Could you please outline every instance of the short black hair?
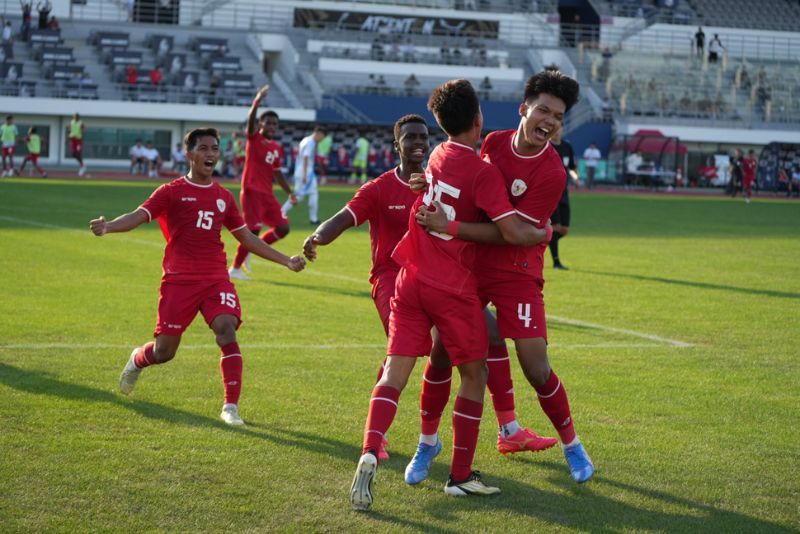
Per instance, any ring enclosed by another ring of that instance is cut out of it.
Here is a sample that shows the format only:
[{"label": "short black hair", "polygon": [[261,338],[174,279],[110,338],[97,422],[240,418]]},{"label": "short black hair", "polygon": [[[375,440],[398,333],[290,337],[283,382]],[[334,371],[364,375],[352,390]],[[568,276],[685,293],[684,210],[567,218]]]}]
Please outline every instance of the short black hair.
[{"label": "short black hair", "polygon": [[316,125],[314,128],[313,132],[315,133],[319,132],[325,134],[329,133],[328,132],[327,128],[324,126],[320,125]]},{"label": "short black hair", "polygon": [[36,131],[37,131],[35,126],[31,126],[29,130],[31,134],[32,133],[36,133]]},{"label": "short black hair", "polygon": [[464,79],[457,79],[448,81],[434,89],[427,104],[427,108],[432,112],[441,128],[450,136],[454,136],[464,133],[470,129],[476,116],[480,113],[480,104],[476,93],[470,82]]},{"label": "short black hair", "polygon": [[579,98],[580,86],[576,80],[564,74],[557,70],[546,70],[530,77],[525,84],[524,97],[525,102],[535,99],[541,94],[547,94],[560,99],[565,103],[565,111],[569,111],[577,102]]},{"label": "short black hair", "polygon": [[399,141],[401,129],[403,125],[411,123],[416,123],[423,124],[427,129],[427,124],[425,120],[422,116],[415,114],[409,114],[402,117],[396,121],[393,131],[394,135],[394,140]]},{"label": "short black hair", "polygon": [[267,117],[273,117],[277,120],[279,121],[279,117],[277,113],[275,111],[271,110],[266,110],[268,111],[263,112],[259,118],[260,121],[264,121]]},{"label": "short black hair", "polygon": [[184,145],[187,151],[193,151],[197,144],[198,139],[203,136],[211,136],[215,138],[218,144],[219,143],[220,137],[218,130],[212,127],[206,127],[204,128],[196,128],[189,131],[184,138]]}]

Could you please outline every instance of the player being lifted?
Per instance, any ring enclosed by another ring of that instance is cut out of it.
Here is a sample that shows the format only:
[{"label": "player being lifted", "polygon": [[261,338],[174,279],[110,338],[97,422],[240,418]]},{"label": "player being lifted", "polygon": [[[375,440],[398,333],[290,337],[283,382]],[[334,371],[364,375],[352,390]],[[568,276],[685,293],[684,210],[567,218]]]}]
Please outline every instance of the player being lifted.
[{"label": "player being lifted", "polygon": [[[242,210],[247,227],[253,234],[258,235],[264,225],[270,227],[261,236],[262,241],[270,245],[285,237],[290,231],[289,222],[281,211],[281,205],[277,200],[273,191],[273,177],[290,198],[294,198],[292,190],[281,171],[281,164],[283,157],[283,148],[275,139],[279,123],[278,115],[270,110],[263,112],[258,120],[258,129],[256,129],[256,118],[259,105],[269,92],[269,85],[264,85],[255,96],[248,115],[247,124],[244,166],[240,196]],[[245,280],[249,278],[241,268],[248,265],[247,260],[249,250],[244,245],[240,244],[229,272],[231,278]]]},{"label": "player being lifted", "polygon": [[[483,324],[483,311],[477,293],[477,284],[472,271],[476,245],[441,233],[429,233],[416,224],[412,215],[409,219],[408,231],[396,247],[392,257],[401,265],[391,303],[386,366],[383,375],[373,391],[365,428],[362,452],[351,488],[350,498],[353,509],[368,510],[373,503],[372,486],[378,466],[377,451],[396,414],[399,398],[418,357],[426,355],[430,348],[430,328],[435,325],[452,363],[459,368],[461,384],[455,404],[453,419],[454,442],[450,476],[445,488],[446,493],[456,496],[494,494],[501,490],[483,484],[479,474],[472,470],[486,383],[486,355],[488,340],[485,328],[476,328],[475,324]],[[432,152],[426,174],[430,191],[415,201],[414,207],[446,199],[448,208],[464,220],[476,222],[486,216],[496,222],[506,240],[520,244],[534,244],[546,239],[546,232],[524,223],[516,216],[504,190],[502,176],[496,168],[480,159],[474,151],[483,123],[477,95],[467,80],[452,80],[435,89],[427,105],[448,137],[448,141],[440,145]]]},{"label": "player being lifted", "polygon": [[136,210],[108,221],[102,216],[89,222],[94,235],[128,231],[158,218],[167,240],[163,263],[163,271],[154,340],[134,349],[120,376],[120,389],[126,395],[132,391],[142,370],[147,366],[166,363],[175,356],[183,334],[199,311],[215,335],[222,353],[220,365],[224,389],[224,403],[221,416],[226,423],[233,425],[244,424],[238,413],[238,404],[242,380],[242,355],[237,343],[236,332],[241,322],[241,309],[236,291],[228,276],[221,230],[223,225],[250,251],[268,260],[279,263],[296,272],[304,269],[305,261],[301,256],[288,257],[272,248],[248,230],[229,191],[212,180],[212,173],[220,156],[218,131],[213,128],[198,128],[188,132],[184,140],[190,170],[187,175],[161,186]]},{"label": "player being lifted", "polygon": [[[576,482],[581,483],[592,477],[594,467],[575,431],[565,387],[550,366],[547,355],[547,338],[543,292],[543,260],[546,243],[535,246],[517,246],[513,244],[480,247],[476,269],[481,301],[495,304],[501,336],[514,340],[518,358],[526,378],[536,391],[540,405],[558,432],[569,468]],[[545,71],[531,77],[526,83],[524,99],[519,108],[521,119],[517,129],[494,132],[486,136],[480,153],[484,160],[497,165],[505,179],[505,184],[517,214],[535,226],[543,227],[557,206],[566,182],[566,176],[560,157],[549,141],[562,125],[564,114],[578,101],[579,85],[575,80],[556,71]],[[441,232],[466,240],[487,243],[493,240],[487,230],[493,226],[487,223],[469,223],[444,203],[434,211],[419,210],[416,220],[430,231]],[[502,232],[498,227],[493,236]]]}]

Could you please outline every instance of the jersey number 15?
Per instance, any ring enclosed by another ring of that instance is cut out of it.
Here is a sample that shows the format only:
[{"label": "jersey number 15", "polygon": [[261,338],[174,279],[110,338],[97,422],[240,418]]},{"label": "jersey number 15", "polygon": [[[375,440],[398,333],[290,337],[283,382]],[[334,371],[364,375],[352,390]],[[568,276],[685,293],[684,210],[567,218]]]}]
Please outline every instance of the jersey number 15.
[{"label": "jersey number 15", "polygon": [[[441,180],[437,180],[435,184],[432,184],[433,176],[426,172],[426,179],[428,187],[423,197],[423,202],[426,206],[430,206],[434,202],[439,203],[449,221],[455,220],[456,216],[455,208],[444,201],[442,197],[446,195],[455,199],[459,199],[461,191],[457,188],[446,183]],[[450,240],[454,237],[446,234],[431,231],[430,234],[444,240]]]}]

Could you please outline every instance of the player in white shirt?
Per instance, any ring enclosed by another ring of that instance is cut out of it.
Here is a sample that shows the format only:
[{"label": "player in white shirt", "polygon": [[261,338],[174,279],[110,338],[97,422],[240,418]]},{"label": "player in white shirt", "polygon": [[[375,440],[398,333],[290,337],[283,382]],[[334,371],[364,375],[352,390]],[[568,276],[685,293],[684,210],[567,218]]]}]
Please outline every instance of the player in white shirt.
[{"label": "player in white shirt", "polygon": [[162,163],[162,160],[158,151],[153,145],[152,141],[148,141],[147,145],[143,152],[144,156],[148,163],[148,177],[159,177]]},{"label": "player in white shirt", "polygon": [[294,191],[296,198],[294,202],[291,198],[284,203],[281,209],[285,217],[295,204],[301,201],[308,195],[309,216],[311,225],[319,225],[318,210],[318,187],[317,178],[314,167],[318,143],[327,135],[327,129],[321,126],[315,126],[312,134],[304,138],[300,142],[294,170]]},{"label": "player in white shirt", "polygon": [[130,174],[136,174],[139,168],[144,175],[144,169],[148,167],[147,159],[145,153],[146,148],[142,143],[142,139],[137,139],[135,144],[129,149],[130,163]]},{"label": "player in white shirt", "polygon": [[589,189],[593,188],[595,175],[598,163],[602,158],[602,154],[593,141],[585,150],[583,154],[587,175],[586,177],[587,185]]}]

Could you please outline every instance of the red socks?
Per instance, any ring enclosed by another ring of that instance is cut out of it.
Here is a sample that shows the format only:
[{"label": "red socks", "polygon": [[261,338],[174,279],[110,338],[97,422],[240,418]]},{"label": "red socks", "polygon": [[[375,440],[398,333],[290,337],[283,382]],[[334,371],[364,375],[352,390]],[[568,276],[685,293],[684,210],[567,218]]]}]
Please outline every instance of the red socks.
[{"label": "red socks", "polygon": [[136,366],[141,369],[157,363],[154,359],[153,354],[154,347],[155,343],[151,341],[147,343],[140,347],[138,351],[134,357],[134,362]]},{"label": "red socks", "polygon": [[576,435],[573,424],[567,394],[563,385],[555,372],[551,370],[550,375],[547,381],[543,386],[535,387],[540,405],[542,409],[551,421],[553,425],[558,433],[562,443],[568,444],[575,440]]},{"label": "red socks", "polygon": [[453,448],[451,468],[451,473],[455,481],[463,481],[470,475],[479,433],[480,422],[484,404],[458,396],[455,402],[453,413]]},{"label": "red socks", "polygon": [[503,343],[502,345],[489,345],[487,362],[488,372],[487,386],[489,390],[499,425],[504,425],[516,420],[515,407],[515,401],[509,354],[506,347]]},{"label": "red socks", "polygon": [[362,454],[372,450],[377,455],[384,436],[391,425],[396,414],[400,393],[400,391],[392,387],[376,385],[371,396],[369,411],[365,427]]},{"label": "red socks", "polygon": [[241,390],[242,374],[243,362],[238,343],[234,342],[222,347],[222,356],[220,360],[220,368],[224,390],[224,403],[238,404]]},{"label": "red socks", "polygon": [[271,229],[265,232],[261,235],[261,239],[266,243],[270,245],[274,243],[284,237],[284,235],[278,232],[275,228],[271,228]]},{"label": "red socks", "polygon": [[425,435],[432,435],[437,433],[442,413],[449,400],[451,388],[452,367],[436,368],[431,366],[428,359],[423,376],[423,381],[420,400],[421,433]]}]

